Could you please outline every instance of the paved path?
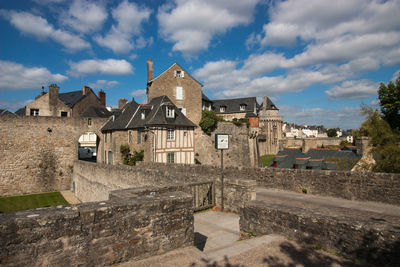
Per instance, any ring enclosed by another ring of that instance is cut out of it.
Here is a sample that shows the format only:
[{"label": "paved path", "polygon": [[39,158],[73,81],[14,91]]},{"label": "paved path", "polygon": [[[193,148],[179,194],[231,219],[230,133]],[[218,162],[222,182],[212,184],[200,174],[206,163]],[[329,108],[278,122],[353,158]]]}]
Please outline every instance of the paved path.
[{"label": "paved path", "polygon": [[82,202],[77,198],[73,192],[69,190],[65,190],[60,192],[61,194],[64,198],[69,204],[78,204]]}]

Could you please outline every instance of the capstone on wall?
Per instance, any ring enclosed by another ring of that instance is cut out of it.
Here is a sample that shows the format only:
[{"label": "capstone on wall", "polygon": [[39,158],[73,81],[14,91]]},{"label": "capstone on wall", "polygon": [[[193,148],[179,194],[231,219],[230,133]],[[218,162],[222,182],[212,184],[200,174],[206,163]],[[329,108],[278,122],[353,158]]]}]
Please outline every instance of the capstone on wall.
[{"label": "capstone on wall", "polygon": [[107,119],[92,118],[90,127],[86,118],[60,117],[30,117],[0,116],[0,196],[5,196],[71,189],[72,177],[73,161],[78,159],[78,142],[80,135],[89,132],[93,132],[97,134],[101,141],[100,128]]}]

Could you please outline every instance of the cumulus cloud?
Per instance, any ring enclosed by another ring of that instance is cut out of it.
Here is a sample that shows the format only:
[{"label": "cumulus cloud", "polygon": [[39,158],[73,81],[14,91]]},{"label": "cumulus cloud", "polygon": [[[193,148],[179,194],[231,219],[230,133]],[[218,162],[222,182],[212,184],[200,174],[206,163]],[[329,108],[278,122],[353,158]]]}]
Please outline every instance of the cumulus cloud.
[{"label": "cumulus cloud", "polygon": [[41,40],[50,39],[60,44],[70,51],[76,51],[88,48],[90,48],[90,44],[78,36],[63,30],[56,29],[51,25],[48,22],[45,18],[26,12],[6,11],[2,10],[1,14],[16,28],[22,33],[33,36]]},{"label": "cumulus cloud", "polygon": [[162,37],[167,40],[174,43],[173,51],[179,51],[187,55],[207,49],[213,36],[217,34],[221,34],[234,27],[241,25],[246,25],[252,21],[254,9],[259,0],[238,1],[222,0],[190,0],[186,1],[180,0],[175,0],[173,4],[167,4],[159,8],[157,16],[159,24],[159,30]]},{"label": "cumulus cloud", "polygon": [[324,92],[328,95],[329,99],[335,100],[346,99],[358,99],[367,98],[371,96],[376,95],[379,85],[378,83],[367,80],[361,80],[357,81],[344,81],[341,85],[335,86]]},{"label": "cumulus cloud", "polygon": [[359,108],[346,107],[335,110],[336,109],[317,108],[305,109],[298,106],[289,106],[283,105],[279,107],[280,109],[280,114],[284,116],[286,122],[288,121],[300,124],[317,125],[323,125],[328,128],[339,127],[343,129],[350,129],[354,127],[354,125],[360,125],[365,119],[361,114]]},{"label": "cumulus cloud", "polygon": [[60,20],[62,24],[66,25],[72,28],[76,31],[82,33],[87,33],[94,32],[100,30],[108,15],[106,10],[104,6],[97,2],[88,1],[80,0],[74,0],[70,6],[68,12],[62,13]]},{"label": "cumulus cloud", "polygon": [[131,96],[138,97],[142,97],[146,95],[146,90],[134,90],[136,91],[132,91],[130,94]]},{"label": "cumulus cloud", "polygon": [[77,62],[69,62],[70,70],[67,72],[74,76],[81,76],[99,73],[102,74],[119,75],[123,75],[132,74],[134,69],[130,63],[125,60],[109,59],[104,60],[94,59],[84,60]]},{"label": "cumulus cloud", "polygon": [[9,61],[0,60],[0,90],[14,90],[33,89],[37,89],[44,85],[52,83],[62,83],[69,78],[65,76],[60,74],[52,74],[47,68],[41,67],[27,67],[21,64]]},{"label": "cumulus cloud", "polygon": [[117,81],[98,80],[97,80],[95,83],[91,83],[88,85],[92,88],[99,89],[109,89],[113,87],[114,87],[120,83]]},{"label": "cumulus cloud", "polygon": [[[131,3],[125,0],[112,10],[112,16],[116,23],[117,24],[113,24],[110,30],[104,37],[100,35],[95,36],[94,39],[100,46],[106,47],[110,49],[116,53],[127,53],[135,47],[135,43],[133,39],[136,36],[140,36],[142,29],[142,23],[149,19],[150,15],[152,12],[151,10],[145,7],[139,7],[136,3]],[[146,44],[146,40],[144,39],[140,39],[137,45],[140,47],[144,47]]]}]

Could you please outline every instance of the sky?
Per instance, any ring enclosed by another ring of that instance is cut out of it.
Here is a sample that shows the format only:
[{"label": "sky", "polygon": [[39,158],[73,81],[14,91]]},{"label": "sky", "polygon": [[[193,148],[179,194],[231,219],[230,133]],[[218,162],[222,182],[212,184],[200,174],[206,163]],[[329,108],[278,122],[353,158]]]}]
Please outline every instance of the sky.
[{"label": "sky", "polygon": [[320,125],[345,129],[358,128],[364,119],[359,112],[360,104],[377,106],[377,91],[381,82],[386,83],[397,78],[400,68],[400,0],[338,0],[334,1],[318,0],[294,0],[280,1],[258,0],[166,0],[129,1],[83,0],[0,0],[0,108],[14,111],[32,101],[40,92],[43,85],[47,91],[49,84],[56,83],[60,88],[60,93],[79,90],[85,85],[90,86],[96,93],[100,88],[106,92],[107,105],[116,107],[120,98],[133,99],[140,103],[146,103],[146,60],[153,58],[155,77],[175,62],[179,63],[186,71],[203,84],[203,92],[211,99],[233,98],[257,96],[260,104],[262,96],[269,96],[279,109],[284,121],[309,125]]}]

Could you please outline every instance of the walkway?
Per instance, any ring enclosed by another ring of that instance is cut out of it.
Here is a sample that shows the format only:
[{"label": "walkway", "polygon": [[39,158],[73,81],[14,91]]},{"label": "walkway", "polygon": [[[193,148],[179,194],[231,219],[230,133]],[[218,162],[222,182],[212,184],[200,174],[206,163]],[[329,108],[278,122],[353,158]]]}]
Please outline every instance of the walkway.
[{"label": "walkway", "polygon": [[73,192],[69,190],[64,190],[66,191],[60,191],[61,194],[64,198],[69,204],[78,204],[82,202],[77,198]]}]

